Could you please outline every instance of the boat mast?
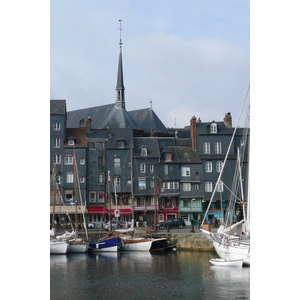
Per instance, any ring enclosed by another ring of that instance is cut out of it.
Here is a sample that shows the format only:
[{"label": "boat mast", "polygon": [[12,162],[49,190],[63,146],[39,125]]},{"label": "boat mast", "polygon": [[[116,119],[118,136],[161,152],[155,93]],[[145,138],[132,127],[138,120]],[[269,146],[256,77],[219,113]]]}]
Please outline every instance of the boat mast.
[{"label": "boat mast", "polygon": [[56,166],[54,163],[53,174],[53,212],[52,225],[52,229],[55,229],[55,178]]},{"label": "boat mast", "polygon": [[156,221],[157,223],[156,216],[156,200],[157,202],[156,193],[156,172],[155,170],[154,177],[154,197],[155,207],[154,222],[154,227],[155,227],[154,231],[156,234]]},{"label": "boat mast", "polygon": [[74,170],[74,187],[75,193],[74,193],[75,209],[75,234],[77,231],[77,207],[76,192],[76,170],[75,166],[76,162],[75,149],[74,150],[73,160]]},{"label": "boat mast", "polygon": [[111,199],[110,192],[110,171],[108,171],[108,199],[110,207],[109,214],[110,227],[110,231],[112,231],[111,215],[111,201],[110,197]]},{"label": "boat mast", "polygon": [[222,175],[229,153],[231,146],[233,142],[234,138],[237,128],[245,103],[250,89],[250,85],[249,85],[241,110],[238,118],[237,123],[234,130],[226,155],[223,163],[222,166],[219,176],[212,194],[211,197],[208,207],[207,207],[205,215],[201,224],[201,229],[203,225],[207,215],[212,201],[216,191],[218,185]]},{"label": "boat mast", "polygon": [[246,220],[245,205],[243,189],[242,178],[241,168],[240,163],[241,165],[240,157],[239,148],[237,148],[238,164],[239,176],[241,192],[241,196],[243,207],[243,215],[245,220]]}]

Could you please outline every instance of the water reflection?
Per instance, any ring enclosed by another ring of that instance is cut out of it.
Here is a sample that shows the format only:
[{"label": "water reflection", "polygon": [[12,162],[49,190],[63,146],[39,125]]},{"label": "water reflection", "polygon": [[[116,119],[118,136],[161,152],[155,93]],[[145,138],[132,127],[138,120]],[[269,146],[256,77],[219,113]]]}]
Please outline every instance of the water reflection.
[{"label": "water reflection", "polygon": [[173,252],[166,254],[152,254],[148,252],[132,252],[104,253],[97,254],[75,254],[63,256],[50,256],[51,299],[85,299],[93,297],[97,299],[116,298],[139,299],[192,299],[250,299],[250,268],[225,268],[210,265],[209,259],[213,257],[213,253],[181,252]]}]

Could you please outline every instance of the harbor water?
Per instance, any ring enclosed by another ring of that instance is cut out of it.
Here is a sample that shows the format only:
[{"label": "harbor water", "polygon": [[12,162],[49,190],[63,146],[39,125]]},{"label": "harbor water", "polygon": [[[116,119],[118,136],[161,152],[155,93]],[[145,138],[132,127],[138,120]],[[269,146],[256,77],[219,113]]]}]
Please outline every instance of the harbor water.
[{"label": "harbor water", "polygon": [[148,252],[129,252],[89,254],[50,255],[50,299],[179,299],[250,299],[250,267],[222,267],[212,266],[208,261],[217,255],[213,253],[181,252],[162,254],[152,254]]}]

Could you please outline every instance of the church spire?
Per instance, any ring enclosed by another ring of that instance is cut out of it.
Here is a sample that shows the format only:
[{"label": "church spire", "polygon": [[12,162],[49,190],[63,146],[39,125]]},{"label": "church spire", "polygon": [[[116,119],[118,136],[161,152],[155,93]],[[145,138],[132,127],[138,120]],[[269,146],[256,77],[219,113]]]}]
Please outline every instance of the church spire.
[{"label": "church spire", "polygon": [[119,57],[118,72],[117,78],[116,95],[116,106],[119,108],[125,109],[125,89],[123,81],[123,76],[122,57],[122,46],[121,31],[123,30],[121,27],[121,25],[122,19],[119,20],[120,24],[120,29],[119,27],[120,33],[120,43],[119,41],[120,49]]}]

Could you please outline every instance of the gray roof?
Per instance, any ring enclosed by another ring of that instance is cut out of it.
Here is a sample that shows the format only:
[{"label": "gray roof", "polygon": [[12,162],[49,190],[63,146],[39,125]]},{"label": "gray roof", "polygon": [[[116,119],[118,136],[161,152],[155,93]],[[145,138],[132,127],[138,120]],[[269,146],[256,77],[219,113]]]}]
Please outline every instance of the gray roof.
[{"label": "gray roof", "polygon": [[186,147],[176,146],[175,149],[177,153],[178,159],[180,163],[200,163],[201,161],[197,152],[190,147]]},{"label": "gray roof", "polygon": [[151,108],[145,108],[147,109],[142,109],[131,111],[129,113],[134,120],[145,133],[150,133],[152,127],[155,134],[169,134],[169,132],[165,126],[161,121],[159,118]]}]

